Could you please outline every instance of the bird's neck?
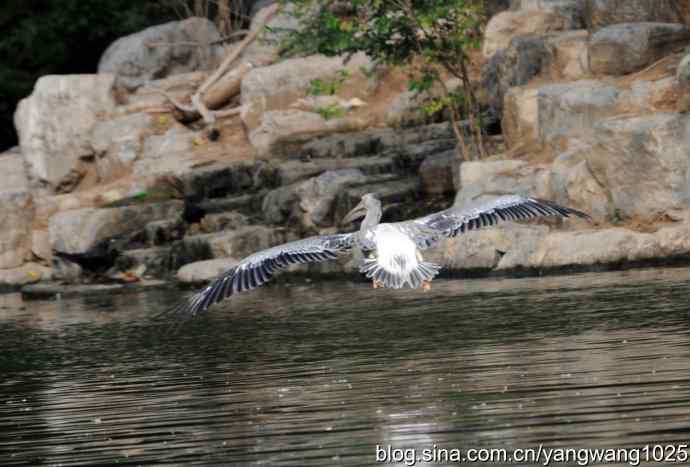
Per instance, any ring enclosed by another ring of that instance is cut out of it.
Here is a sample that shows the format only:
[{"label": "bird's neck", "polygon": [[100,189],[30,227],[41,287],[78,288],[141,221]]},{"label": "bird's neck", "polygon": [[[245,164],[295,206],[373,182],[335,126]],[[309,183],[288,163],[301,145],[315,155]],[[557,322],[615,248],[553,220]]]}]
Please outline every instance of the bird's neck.
[{"label": "bird's neck", "polygon": [[381,215],[381,211],[368,210],[360,226],[360,231],[364,233],[373,229],[380,223]]}]

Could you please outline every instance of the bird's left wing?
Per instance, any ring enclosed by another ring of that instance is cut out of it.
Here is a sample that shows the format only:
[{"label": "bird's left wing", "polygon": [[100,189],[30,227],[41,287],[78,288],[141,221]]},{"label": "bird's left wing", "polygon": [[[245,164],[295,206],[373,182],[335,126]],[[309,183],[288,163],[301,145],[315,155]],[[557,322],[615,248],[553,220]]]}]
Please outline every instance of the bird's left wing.
[{"label": "bird's left wing", "polygon": [[492,200],[464,207],[454,207],[416,219],[402,223],[401,225],[415,235],[417,246],[423,249],[433,245],[442,237],[453,237],[464,232],[494,225],[502,221],[511,221],[553,216],[558,217],[567,217],[574,216],[590,220],[590,216],[583,212],[570,208],[561,206],[548,200],[517,195],[509,195],[496,198]]},{"label": "bird's left wing", "polygon": [[238,293],[256,288],[267,282],[278,272],[293,264],[300,264],[314,262],[320,262],[337,258],[339,253],[350,250],[353,245],[353,234],[336,234],[311,237],[279,245],[253,254],[247,257],[234,267],[224,273],[203,289],[178,305],[167,313],[181,314],[192,316],[205,311],[213,304]]}]

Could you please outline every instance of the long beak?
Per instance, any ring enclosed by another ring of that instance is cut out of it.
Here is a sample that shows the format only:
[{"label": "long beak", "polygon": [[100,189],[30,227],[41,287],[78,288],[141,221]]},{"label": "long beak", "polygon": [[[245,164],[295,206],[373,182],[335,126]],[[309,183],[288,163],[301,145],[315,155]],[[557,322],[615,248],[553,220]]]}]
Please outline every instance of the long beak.
[{"label": "long beak", "polygon": [[346,225],[351,223],[358,218],[362,217],[366,214],[366,210],[364,206],[363,202],[361,202],[345,215],[341,222],[341,225]]}]

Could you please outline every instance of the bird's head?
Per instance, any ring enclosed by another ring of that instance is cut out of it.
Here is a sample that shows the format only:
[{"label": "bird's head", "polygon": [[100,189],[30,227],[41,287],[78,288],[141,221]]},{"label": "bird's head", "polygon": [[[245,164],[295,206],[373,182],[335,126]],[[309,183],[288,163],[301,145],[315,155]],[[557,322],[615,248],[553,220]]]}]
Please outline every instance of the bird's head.
[{"label": "bird's head", "polygon": [[349,212],[345,216],[342,221],[343,225],[349,224],[358,219],[365,216],[367,213],[372,211],[377,212],[381,212],[381,204],[375,194],[371,193],[367,193],[362,196],[360,203]]}]

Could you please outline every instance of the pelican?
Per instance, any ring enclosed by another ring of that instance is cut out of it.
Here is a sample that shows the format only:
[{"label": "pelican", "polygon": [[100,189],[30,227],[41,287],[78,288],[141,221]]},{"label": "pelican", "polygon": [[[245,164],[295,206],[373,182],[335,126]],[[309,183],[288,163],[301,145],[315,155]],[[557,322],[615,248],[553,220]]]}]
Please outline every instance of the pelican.
[{"label": "pelican", "polygon": [[352,254],[357,259],[360,271],[371,280],[374,288],[384,287],[398,289],[404,287],[429,289],[431,281],[438,274],[440,266],[424,260],[421,252],[435,245],[444,237],[454,237],[465,232],[494,225],[502,221],[519,220],[550,216],[566,218],[572,215],[589,220],[589,216],[581,211],[561,206],[551,201],[516,195],[501,196],[490,201],[463,208],[454,207],[416,219],[393,223],[381,223],[382,208],[381,203],[373,193],[363,195],[361,202],[344,217],[342,223],[347,224],[364,216],[359,229],[354,232],[310,237],[276,246],[250,255],[216,279],[200,291],[179,304],[172,312],[194,315],[205,311],[212,305],[235,294],[257,288],[270,280],[275,274],[293,264],[314,263],[335,259],[346,253]]}]

